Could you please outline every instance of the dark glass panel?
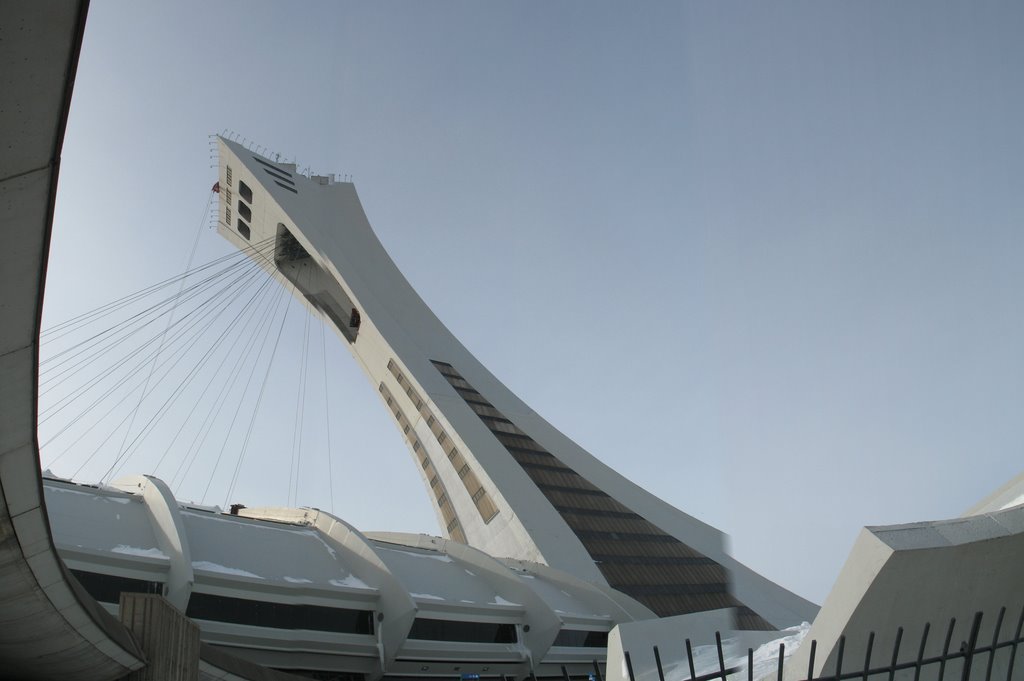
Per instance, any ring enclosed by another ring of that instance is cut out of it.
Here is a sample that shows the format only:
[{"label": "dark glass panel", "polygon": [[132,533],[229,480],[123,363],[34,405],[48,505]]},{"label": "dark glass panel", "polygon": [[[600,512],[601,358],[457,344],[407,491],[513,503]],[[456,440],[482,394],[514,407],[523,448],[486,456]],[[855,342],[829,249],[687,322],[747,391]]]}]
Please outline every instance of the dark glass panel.
[{"label": "dark glass panel", "polygon": [[287,604],[252,600],[193,592],[190,598],[186,614],[191,618],[281,629],[299,629],[370,635],[374,632],[373,611],[326,607],[303,604]]},{"label": "dark glass panel", "polygon": [[450,641],[473,643],[489,643],[508,644],[517,642],[517,634],[516,625],[508,623],[467,622],[421,618],[417,617],[407,638],[419,640]]}]

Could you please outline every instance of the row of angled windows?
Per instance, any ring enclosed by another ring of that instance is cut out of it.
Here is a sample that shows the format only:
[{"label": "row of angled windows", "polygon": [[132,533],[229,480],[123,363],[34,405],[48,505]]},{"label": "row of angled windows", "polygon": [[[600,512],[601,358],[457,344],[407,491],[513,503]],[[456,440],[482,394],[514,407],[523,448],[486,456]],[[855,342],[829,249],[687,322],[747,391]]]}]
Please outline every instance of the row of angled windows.
[{"label": "row of angled windows", "polygon": [[[595,561],[610,584],[644,603],[661,615],[674,614],[709,609],[703,606],[725,607],[723,599],[731,599],[726,590],[724,568],[661,530],[595,486],[548,451],[519,428],[476,390],[451,364],[435,361],[434,365],[529,476],[593,556],[601,554],[602,560]],[[646,555],[656,559],[649,564],[643,562]]]},{"label": "row of angled windows", "polygon": [[425,421],[437,441],[446,452],[448,458],[484,522],[489,523],[498,513],[497,507],[475,473],[451,439],[440,422],[433,414],[410,381],[406,377],[393,359],[388,362],[387,367]]},{"label": "row of angled windows", "polygon": [[402,432],[420,463],[431,490],[434,495],[449,537],[461,543],[467,543],[464,531],[451,504],[444,486],[433,466],[426,451],[394,396],[383,382],[378,387],[387,405],[391,409]]}]

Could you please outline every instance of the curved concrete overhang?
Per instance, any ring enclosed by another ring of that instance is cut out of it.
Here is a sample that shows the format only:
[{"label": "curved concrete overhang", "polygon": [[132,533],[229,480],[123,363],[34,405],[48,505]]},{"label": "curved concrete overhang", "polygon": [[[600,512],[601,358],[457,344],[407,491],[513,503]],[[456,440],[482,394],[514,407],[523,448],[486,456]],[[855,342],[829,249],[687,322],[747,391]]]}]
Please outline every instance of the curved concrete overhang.
[{"label": "curved concrete overhang", "polygon": [[54,548],[42,494],[36,426],[37,402],[38,340],[45,275],[62,143],[89,3],[47,0],[38,2],[7,2],[0,4],[0,63],[4,64],[0,86],[4,92],[0,115],[4,151],[0,158],[0,230],[6,241],[0,252],[0,440],[0,653],[4,675],[20,678],[69,678],[116,679],[144,665],[143,655],[127,630],[100,608],[68,574]]},{"label": "curved concrete overhang", "polygon": [[[842,656],[852,664],[863,664],[870,632],[874,632],[873,667],[889,663],[899,627],[903,633],[899,662],[913,661],[917,656],[926,623],[931,625],[926,645],[920,649],[926,659],[941,653],[950,619],[955,617],[952,650],[968,640],[975,613],[983,612],[978,641],[991,641],[1003,608],[1006,614],[1002,625],[1003,638],[1010,636],[1024,607],[1021,567],[1024,563],[1024,506],[1017,506],[1001,511],[948,520],[863,528],[842,570],[805,639],[817,641],[814,676],[829,674],[835,669],[841,635],[846,638]],[[810,646],[802,645],[786,665],[786,679],[804,678],[808,668]],[[1006,678],[1005,656],[996,660],[992,678]],[[959,674],[959,670],[950,668],[949,674]]]}]

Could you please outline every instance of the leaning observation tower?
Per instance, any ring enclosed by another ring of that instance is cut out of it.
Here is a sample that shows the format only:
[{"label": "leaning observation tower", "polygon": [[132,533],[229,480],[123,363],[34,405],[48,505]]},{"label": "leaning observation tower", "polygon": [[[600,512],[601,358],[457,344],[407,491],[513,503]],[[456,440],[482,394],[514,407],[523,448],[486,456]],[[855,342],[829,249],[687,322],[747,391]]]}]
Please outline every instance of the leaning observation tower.
[{"label": "leaning observation tower", "polygon": [[404,435],[446,537],[497,556],[540,562],[626,593],[661,616],[733,609],[738,629],[775,629],[813,620],[817,607],[729,557],[722,532],[662,501],[599,461],[529,408],[480,363],[439,320],[397,268],[370,227],[353,184],[327,176],[302,176],[294,165],[275,162],[229,140],[218,137],[220,201],[218,227],[221,234],[261,264],[314,313],[326,319],[347,344]]}]

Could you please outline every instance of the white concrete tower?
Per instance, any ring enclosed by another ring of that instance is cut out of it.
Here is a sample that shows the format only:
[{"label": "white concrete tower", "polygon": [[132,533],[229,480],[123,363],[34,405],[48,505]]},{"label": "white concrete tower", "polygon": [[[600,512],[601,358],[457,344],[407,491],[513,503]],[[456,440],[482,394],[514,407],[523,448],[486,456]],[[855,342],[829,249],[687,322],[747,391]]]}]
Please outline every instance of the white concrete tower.
[{"label": "white concrete tower", "polygon": [[294,165],[275,162],[221,137],[219,166],[220,198],[219,232],[238,247],[245,249],[310,308],[333,325],[375,386],[404,434],[447,536],[496,556],[542,562],[627,593],[661,616],[734,608],[739,629],[783,627],[812,619],[817,607],[742,566],[726,554],[721,532],[654,497],[592,456],[534,412],[499,381],[450,333],[405,279],[374,234],[352,184],[325,177],[299,175]]}]

